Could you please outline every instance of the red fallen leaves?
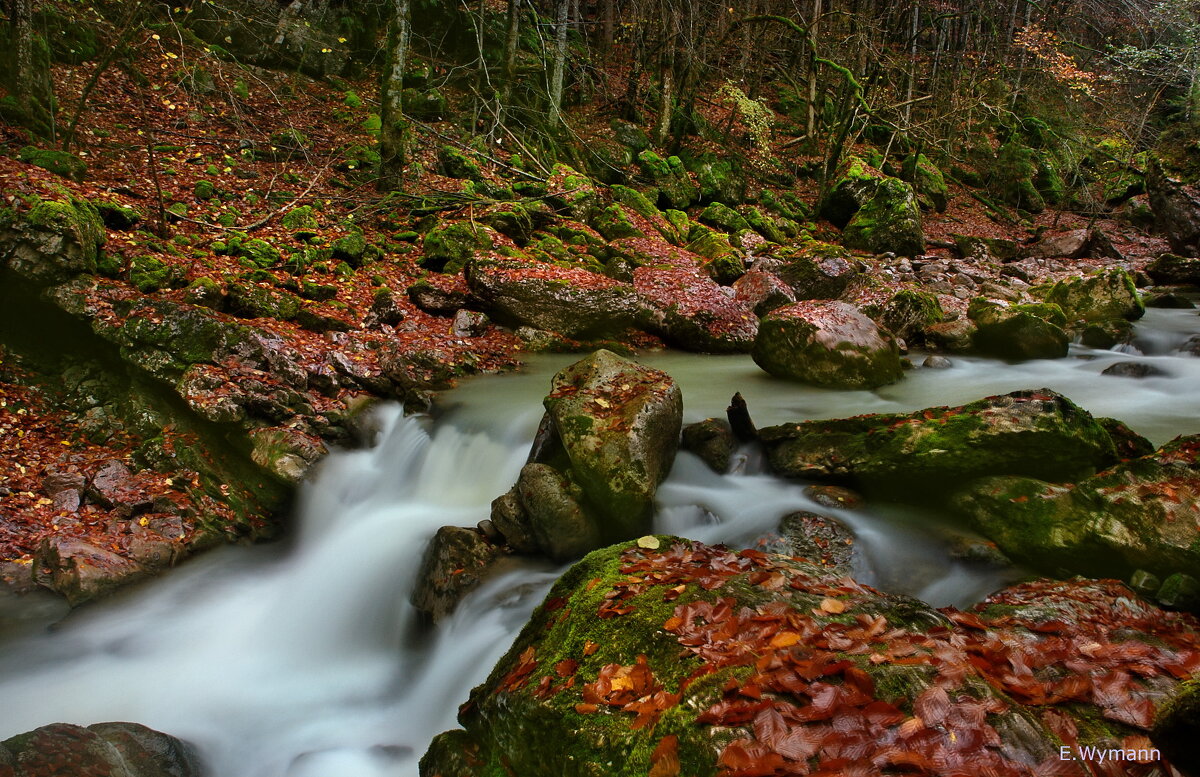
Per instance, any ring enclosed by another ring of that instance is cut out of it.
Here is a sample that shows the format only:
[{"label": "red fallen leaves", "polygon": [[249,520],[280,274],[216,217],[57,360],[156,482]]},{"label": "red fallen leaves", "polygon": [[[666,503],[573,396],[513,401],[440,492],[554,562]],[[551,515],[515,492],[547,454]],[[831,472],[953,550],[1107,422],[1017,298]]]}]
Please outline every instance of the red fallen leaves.
[{"label": "red fallen leaves", "polygon": [[662,712],[678,703],[682,695],[675,693],[667,693],[655,679],[647,661],[645,654],[638,656],[635,664],[627,666],[612,664],[605,665],[600,671],[595,682],[586,684],[582,688],[583,705],[577,705],[576,710],[582,714],[596,710],[602,705],[616,707],[637,715],[630,728],[639,729],[651,725],[657,721]]},{"label": "red fallen leaves", "polygon": [[511,692],[524,687],[530,676],[537,667],[537,662],[535,656],[535,650],[534,646],[529,646],[520,654],[517,664],[507,673],[498,686],[498,690]]},{"label": "red fallen leaves", "polygon": [[678,756],[678,736],[669,734],[662,739],[651,755],[651,768],[647,777],[677,777],[680,773],[680,764]]}]

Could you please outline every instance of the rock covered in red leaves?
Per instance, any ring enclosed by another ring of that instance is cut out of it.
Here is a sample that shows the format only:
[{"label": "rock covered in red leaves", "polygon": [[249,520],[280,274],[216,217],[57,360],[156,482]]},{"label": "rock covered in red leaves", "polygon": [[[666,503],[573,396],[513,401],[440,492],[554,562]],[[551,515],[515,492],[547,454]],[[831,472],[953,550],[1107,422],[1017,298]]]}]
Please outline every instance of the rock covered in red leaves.
[{"label": "rock covered in red leaves", "polygon": [[134,723],[113,722],[96,724],[85,727],[60,723],[47,725],[0,742],[0,774],[18,777],[104,777],[119,775],[123,777],[200,777],[205,771],[190,745],[176,738]]},{"label": "rock covered in red leaves", "polygon": [[690,351],[718,353],[745,352],[749,350],[757,333],[758,321],[752,307],[697,269],[640,267],[634,271],[633,286],[647,303],[647,328],[677,347]]},{"label": "rock covered in red leaves", "polygon": [[[649,537],[593,552],[562,577],[484,684],[475,689],[458,716],[463,728],[436,737],[421,764],[421,777],[460,777],[506,773],[529,775],[770,775],[803,774],[825,777],[902,775],[1019,777],[1050,774],[1150,776],[1166,769],[1146,735],[1157,710],[1186,676],[1200,668],[1200,623],[1192,616],[1164,613],[1113,581],[1035,581],[1001,591],[968,612],[932,609],[905,597],[891,597],[803,560],[751,550],[736,552],[669,537]],[[1114,750],[1133,754],[1112,772],[1086,754]]]},{"label": "rock covered in red leaves", "polygon": [[752,353],[755,362],[770,374],[830,388],[871,389],[894,382],[903,375],[897,346],[893,338],[880,330],[870,319],[853,306],[839,301],[803,301],[775,310],[761,321]]}]

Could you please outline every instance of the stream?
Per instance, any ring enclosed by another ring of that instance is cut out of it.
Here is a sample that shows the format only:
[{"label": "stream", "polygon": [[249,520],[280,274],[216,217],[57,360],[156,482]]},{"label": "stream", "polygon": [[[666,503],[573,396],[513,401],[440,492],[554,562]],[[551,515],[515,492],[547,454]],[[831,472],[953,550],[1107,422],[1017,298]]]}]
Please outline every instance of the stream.
[{"label": "stream", "polygon": [[[488,515],[491,500],[511,487],[527,455],[552,373],[581,356],[535,356],[521,374],[475,378],[441,397],[439,419],[403,416],[395,405],[379,409],[373,446],[329,455],[303,487],[292,541],[269,546],[223,548],[188,562],[163,579],[74,614],[48,632],[10,638],[0,653],[0,739],[52,722],[136,721],[192,742],[215,777],[415,777],[417,761],[435,733],[454,727],[457,707],[490,670],[562,569],[540,562],[515,563],[473,594],[437,630],[420,629],[407,597],[427,539],[443,524],[473,526]],[[1200,433],[1200,358],[1178,353],[1187,336],[1200,332],[1200,318],[1194,310],[1151,310],[1137,326],[1137,340],[1119,352],[1073,347],[1072,358],[1010,365],[980,358],[952,357],[952,369],[913,369],[902,382],[873,392],[826,391],[775,380],[762,373],[747,356],[647,355],[639,361],[672,374],[683,390],[686,423],[722,414],[733,392],[742,391],[757,425],[958,404],[1015,389],[1050,387],[1097,415],[1117,417],[1158,445],[1179,434]],[[855,531],[862,554],[855,576],[885,590],[916,595],[938,605],[969,605],[1013,579],[1014,571],[957,562],[946,552],[947,532],[933,516],[873,505],[837,516]],[[734,545],[753,542],[789,511],[818,508],[803,495],[803,484],[775,479],[752,454],[742,451],[734,473],[716,476],[693,455],[682,452],[658,496],[657,531]],[[1116,360],[1151,362],[1167,374],[1139,380],[1099,375]]]}]

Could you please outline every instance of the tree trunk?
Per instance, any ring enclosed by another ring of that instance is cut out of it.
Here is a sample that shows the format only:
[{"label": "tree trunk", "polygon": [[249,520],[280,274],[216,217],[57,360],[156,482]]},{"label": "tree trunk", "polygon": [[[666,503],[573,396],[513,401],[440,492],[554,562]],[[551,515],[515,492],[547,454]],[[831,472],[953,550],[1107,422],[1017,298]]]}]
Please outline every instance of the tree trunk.
[{"label": "tree trunk", "polygon": [[16,48],[16,76],[14,80],[14,94],[25,116],[28,128],[37,135],[53,139],[54,125],[51,111],[52,97],[48,72],[41,72],[34,52],[34,33],[32,23],[32,4],[30,0],[13,0],[11,7],[11,22],[14,32]]},{"label": "tree trunk", "polygon": [[613,44],[615,36],[616,14],[615,6],[617,0],[603,0],[602,7],[602,49],[607,55]]},{"label": "tree trunk", "polygon": [[380,171],[378,187],[382,192],[401,188],[403,175],[407,161],[406,156],[409,131],[403,115],[402,90],[410,37],[410,0],[392,0],[392,16],[388,39],[387,61],[383,71],[380,92],[380,117],[381,121],[380,144]]},{"label": "tree trunk", "polygon": [[819,38],[821,16],[823,12],[822,0],[813,0],[813,9],[809,27],[810,47],[811,53],[807,75],[808,85],[807,116],[806,133],[811,142],[815,140],[817,131],[817,123],[816,106],[818,94],[818,64],[816,60],[818,56],[817,46]]},{"label": "tree trunk", "polygon": [[550,114],[551,124],[556,127],[561,120],[561,112],[564,83],[570,4],[570,0],[558,0],[555,46],[550,85]]}]

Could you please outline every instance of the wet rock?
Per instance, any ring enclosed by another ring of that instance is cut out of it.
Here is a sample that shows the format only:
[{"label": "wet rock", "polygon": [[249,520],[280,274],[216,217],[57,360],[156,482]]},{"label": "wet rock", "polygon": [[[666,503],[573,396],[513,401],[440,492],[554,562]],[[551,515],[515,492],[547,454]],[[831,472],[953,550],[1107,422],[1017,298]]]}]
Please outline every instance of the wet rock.
[{"label": "wet rock", "polygon": [[1122,459],[1128,459],[1137,458],[1148,455],[1154,452],[1155,446],[1146,438],[1138,434],[1123,422],[1115,418],[1099,417],[1095,419],[1107,432],[1115,445],[1118,457]]},{"label": "wet rock", "polygon": [[1193,677],[1181,686],[1172,700],[1160,708],[1159,714],[1151,734],[1154,743],[1172,763],[1176,768],[1189,775],[1200,774],[1200,748],[1195,747],[1200,734],[1200,677]]},{"label": "wet rock", "polygon": [[[421,776],[484,777],[495,762],[528,777],[607,773],[579,764],[619,764],[627,774],[715,774],[734,759],[749,758],[841,773],[846,763],[884,763],[894,751],[889,743],[904,741],[905,757],[934,764],[954,741],[954,753],[972,774],[1022,774],[1059,765],[1061,740],[1047,721],[1083,728],[1098,721],[1117,742],[1148,727],[1154,710],[1179,682],[1168,668],[1200,651],[1196,621],[1146,604],[1116,582],[1034,581],[1002,590],[967,613],[933,608],[906,597],[881,595],[828,568],[755,550],[735,552],[669,537],[654,537],[644,549],[629,542],[592,553],[561,577],[508,651],[462,709],[459,729],[438,736],[420,762]],[[1095,660],[1097,647],[1146,655],[1137,667]],[[1066,701],[1052,695],[1063,676],[1085,689]],[[878,630],[887,630],[886,648],[863,660]],[[1118,701],[1104,693],[1105,681],[1128,690]],[[1037,668],[1015,680],[1012,661]],[[814,698],[833,700],[814,718]],[[936,721],[936,732],[921,728],[916,719]],[[1055,651],[1046,650],[1051,627]]]},{"label": "wet rock", "polygon": [[1134,335],[1132,323],[1123,319],[1114,319],[1097,323],[1090,324],[1084,328],[1080,338],[1083,345],[1093,348],[1105,350],[1113,348],[1118,345],[1132,342]]},{"label": "wet rock", "polygon": [[299,484],[313,465],[328,452],[325,445],[317,438],[294,428],[286,427],[252,429],[249,433],[252,460],[261,467],[287,483]]},{"label": "wet rock", "polygon": [[1164,376],[1169,374],[1155,365],[1141,362],[1123,361],[1114,364],[1102,371],[1101,375],[1133,378],[1137,379],[1158,376]]},{"label": "wet rock", "polygon": [[795,248],[783,249],[777,255],[757,261],[755,269],[772,272],[791,288],[796,300],[817,299],[837,299],[860,274],[853,256],[842,247],[831,244],[811,241]]},{"label": "wet rock", "polygon": [[1193,301],[1179,294],[1169,291],[1147,294],[1144,299],[1144,303],[1147,308],[1172,309],[1194,309],[1196,306]]},{"label": "wet rock", "polygon": [[10,738],[0,744],[0,773],[7,766],[12,777],[64,777],[68,775],[110,775],[114,777],[201,777],[206,773],[193,747],[178,739],[135,723],[109,722],[83,727],[61,723],[50,724]]},{"label": "wet rock", "polygon": [[878,309],[868,308],[864,310],[875,321],[894,335],[911,343],[921,343],[924,338],[924,332],[929,326],[944,321],[945,314],[936,296],[927,292],[905,289],[897,293]]},{"label": "wet rock", "polygon": [[455,337],[479,337],[486,333],[489,323],[488,317],[482,313],[465,310],[458,310],[454,316],[451,331]]},{"label": "wet rock", "polygon": [[43,540],[33,557],[34,577],[40,585],[62,594],[73,607],[92,599],[99,598],[128,583],[144,577],[147,572],[140,564],[125,558],[110,550],[100,548],[77,539],[66,537],[56,537]]},{"label": "wet rock", "polygon": [[1188,256],[1196,256],[1200,249],[1200,193],[1195,186],[1190,186],[1167,175],[1157,158],[1152,158],[1147,172],[1146,181],[1147,192],[1157,225],[1165,233],[1173,251]]},{"label": "wet rock", "polygon": [[633,286],[645,305],[640,325],[679,348],[693,352],[724,353],[747,352],[751,347],[758,329],[758,319],[748,304],[728,294],[726,289],[701,272],[693,269],[639,267],[633,273]]},{"label": "wet rock", "polygon": [[703,421],[685,426],[682,431],[681,449],[695,454],[700,457],[711,470],[719,474],[724,474],[727,470],[737,442],[729,423],[722,419],[711,418]]},{"label": "wet rock", "polygon": [[544,403],[570,463],[566,474],[582,491],[585,504],[602,538],[634,537],[648,530],[657,485],[665,478],[673,463],[682,425],[682,398],[676,383],[664,373],[637,364],[602,349],[556,374]]},{"label": "wet rock", "polygon": [[1055,284],[1046,296],[1046,302],[1059,305],[1068,321],[1082,320],[1092,322],[1115,319],[1134,320],[1142,317],[1144,309],[1132,277],[1124,270],[1115,267],[1086,277],[1066,279]]},{"label": "wet rock", "polygon": [[538,545],[533,535],[526,513],[515,488],[492,501],[490,511],[490,520],[504,538],[506,544],[518,553],[532,553],[538,551]]},{"label": "wet rock", "polygon": [[804,494],[818,504],[825,507],[840,509],[857,509],[863,506],[864,501],[861,495],[850,489],[838,486],[824,485],[814,485],[805,487]]},{"label": "wet rock", "polygon": [[431,284],[427,281],[419,281],[406,289],[406,293],[414,305],[425,312],[439,316],[451,316],[467,304],[467,293],[458,291],[444,290]]},{"label": "wet rock", "polygon": [[128,505],[140,499],[141,491],[137,485],[132,472],[123,462],[116,460],[104,461],[91,478],[87,492],[89,497],[101,505],[110,509],[119,505]]},{"label": "wet rock", "polygon": [[772,469],[783,476],[845,484],[866,490],[883,491],[919,501],[928,487],[940,492],[946,484],[1001,473],[1031,475],[1055,482],[1087,476],[1117,460],[1114,444],[1103,427],[1070,400],[1046,388],[990,397],[958,407],[936,407],[909,414],[875,414],[846,419],[814,421],[776,426],[759,430]]},{"label": "wet rock", "polygon": [[855,552],[855,536],[847,527],[835,519],[808,511],[797,511],[783,517],[778,527],[781,543],[777,552],[801,558],[815,565],[845,574],[850,573]]},{"label": "wet rock", "polygon": [[923,340],[928,347],[952,353],[966,353],[973,348],[974,338],[977,328],[970,320],[965,318],[956,320],[943,322],[927,326],[922,331]]},{"label": "wet rock", "polygon": [[794,290],[775,274],[760,270],[750,270],[733,283],[733,287],[736,292],[736,298],[751,307],[755,315],[761,317],[773,310],[796,301]]},{"label": "wet rock", "polygon": [[28,212],[9,220],[0,220],[0,267],[9,269],[22,278],[39,285],[62,283],[82,273],[96,273],[101,248],[107,239],[104,226],[96,209],[84,200],[65,201],[39,201]]},{"label": "wet rock", "polygon": [[1188,574],[1182,573],[1175,573],[1166,579],[1156,594],[1156,598],[1159,604],[1167,609],[1188,611],[1200,613],[1200,581]]},{"label": "wet rock", "polygon": [[899,255],[914,256],[924,254],[925,244],[920,210],[916,195],[909,184],[894,178],[884,178],[879,183],[874,195],[852,218],[843,231],[843,244],[848,248],[876,253],[893,252]]},{"label": "wet rock", "polygon": [[682,210],[693,204],[698,198],[700,193],[699,188],[691,179],[681,160],[674,155],[664,159],[652,150],[647,149],[637,154],[637,161],[643,177],[659,191],[658,199],[660,207]]},{"label": "wet rock", "polygon": [[510,326],[529,326],[558,333],[571,338],[582,339],[616,336],[635,326],[644,314],[644,302],[631,286],[583,270],[510,262],[477,262],[470,265],[466,275],[468,286],[486,313],[499,323]]},{"label": "wet rock", "polygon": [[921,366],[925,368],[942,370],[953,367],[953,362],[949,359],[943,356],[937,355],[930,355],[923,360]]},{"label": "wet rock", "polygon": [[803,301],[774,311],[761,321],[752,353],[755,362],[769,374],[832,388],[869,389],[895,382],[902,376],[899,353],[894,339],[879,330],[874,323],[856,308],[844,302]]},{"label": "wet rock", "polygon": [[977,328],[973,336],[973,345],[981,354],[1012,361],[1066,357],[1070,340],[1064,328],[1066,320],[1059,306],[1050,304],[1006,305],[978,298],[969,305],[968,315]]},{"label": "wet rock", "polygon": [[1146,266],[1145,271],[1155,283],[1171,285],[1179,285],[1200,286],[1200,258],[1192,258],[1170,253],[1164,253]]},{"label": "wet rock", "polygon": [[953,243],[956,250],[961,257],[967,260],[978,263],[998,263],[1011,262],[1016,260],[1020,251],[1019,245],[1012,240],[969,236],[958,234],[952,234]]},{"label": "wet rock", "polygon": [[410,600],[415,608],[428,616],[436,623],[452,612],[459,601],[482,582],[488,568],[499,554],[499,549],[476,530],[443,525],[435,534],[425,552],[416,577],[417,583]]},{"label": "wet rock", "polygon": [[954,501],[956,507],[975,529],[996,542],[1004,552],[1015,559],[1038,568],[1098,576],[1128,576],[1138,569],[1150,571],[1164,578],[1181,571],[1200,569],[1200,469],[1200,436],[1180,437],[1147,456],[1126,461],[1070,486],[1053,485],[1030,477],[987,477],[966,488]]},{"label": "wet rock", "polygon": [[516,487],[516,493],[524,514],[523,522],[537,549],[557,562],[579,557],[600,545],[601,531],[595,520],[587,514],[580,503],[584,497],[582,489],[570,481],[566,475],[547,464],[529,463],[522,468]]}]

